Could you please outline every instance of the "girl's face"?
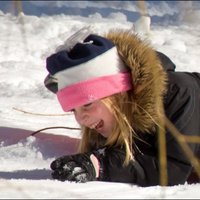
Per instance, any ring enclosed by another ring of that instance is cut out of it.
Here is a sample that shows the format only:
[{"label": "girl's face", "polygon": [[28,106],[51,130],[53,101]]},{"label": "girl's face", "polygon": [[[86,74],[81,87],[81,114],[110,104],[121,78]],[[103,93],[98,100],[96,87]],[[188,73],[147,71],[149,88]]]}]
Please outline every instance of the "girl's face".
[{"label": "girl's face", "polygon": [[101,100],[96,100],[98,101],[93,102],[77,108],[73,110],[74,112],[75,118],[80,125],[82,125],[91,129],[94,129],[104,137],[106,138],[111,134],[113,129],[116,122],[116,121],[113,114],[108,108]]}]

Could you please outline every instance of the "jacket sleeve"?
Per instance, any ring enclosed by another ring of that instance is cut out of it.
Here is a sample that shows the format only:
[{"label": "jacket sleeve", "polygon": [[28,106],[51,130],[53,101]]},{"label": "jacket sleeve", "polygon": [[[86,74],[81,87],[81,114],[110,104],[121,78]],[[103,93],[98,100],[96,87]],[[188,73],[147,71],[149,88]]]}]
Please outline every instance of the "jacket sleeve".
[{"label": "jacket sleeve", "polygon": [[125,153],[123,149],[119,148],[110,148],[106,150],[106,154],[104,162],[105,169],[107,180],[105,181],[118,182],[131,183],[135,183],[139,185],[144,185],[145,179],[144,169],[142,167],[137,161],[130,161],[130,163],[126,166],[124,165]]},{"label": "jacket sleeve", "polygon": [[[168,93],[165,100],[165,107],[166,115],[181,133],[185,135],[191,136],[193,135],[200,136],[200,85],[199,83],[200,79],[196,78],[192,73],[176,72],[168,73],[169,81],[168,89]],[[181,158],[177,160],[181,160],[184,162],[188,163],[189,161],[183,153],[179,146],[171,134],[167,134],[168,155],[176,159],[180,157]],[[197,154],[199,147],[198,143],[190,143],[189,145],[194,154]]]},{"label": "jacket sleeve", "polygon": [[[199,87],[192,74],[174,72],[170,72],[169,77],[169,89],[165,103],[166,114],[180,132],[185,135],[200,135],[200,96]],[[130,162],[127,166],[123,165],[125,154],[123,149],[108,149],[106,153],[107,154],[105,162],[108,180],[115,182],[120,182],[133,183],[142,186],[148,186],[159,185],[159,169],[158,148],[156,136],[151,141],[151,148],[140,148],[141,152],[136,154],[134,160]],[[185,155],[175,138],[168,132],[166,132],[167,150],[167,163],[168,181],[168,185],[184,184],[187,180],[192,168],[190,161]],[[197,143],[188,144],[195,155],[199,150],[199,144]]]},{"label": "jacket sleeve", "polygon": [[[105,163],[106,176],[107,178],[105,181],[117,182],[132,183],[142,187],[159,185],[159,162],[156,156],[141,154],[137,154],[133,160],[126,166],[123,164],[125,157],[124,151],[121,149],[112,149],[107,155],[104,161]],[[168,164],[167,162],[168,172],[168,185],[184,184],[186,175],[191,167],[187,164],[181,162],[170,158],[168,158]]]},{"label": "jacket sleeve", "polygon": [[[200,79],[193,74],[195,73],[175,72],[168,73],[169,79],[168,93],[166,97],[165,105],[166,115],[175,126],[181,134],[191,136],[200,136],[200,83],[199,85]],[[176,175],[171,167],[168,171],[169,179],[173,185],[174,181],[173,176],[175,175],[183,183],[186,181],[192,169],[191,163],[189,159],[188,159],[180,146],[170,133],[167,133],[166,138],[167,136],[167,152],[168,158],[175,162],[177,162],[176,166],[180,168],[180,173],[178,170]],[[200,147],[200,143],[188,143],[191,150],[195,156],[200,158],[199,151]],[[184,169],[183,165],[188,167]]]}]

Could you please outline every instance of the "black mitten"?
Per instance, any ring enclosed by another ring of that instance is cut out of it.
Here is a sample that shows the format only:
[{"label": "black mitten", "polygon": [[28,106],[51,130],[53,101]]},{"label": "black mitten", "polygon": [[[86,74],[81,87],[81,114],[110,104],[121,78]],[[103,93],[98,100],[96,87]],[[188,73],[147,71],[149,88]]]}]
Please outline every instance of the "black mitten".
[{"label": "black mitten", "polygon": [[98,160],[100,165],[99,177],[98,180],[102,180],[104,176],[103,174],[104,172],[103,168],[104,149],[100,149],[95,151],[81,154],[70,155],[68,156],[63,156],[59,158],[52,162],[50,166],[53,171],[52,173],[52,177],[53,179],[57,179],[61,181],[66,181],[66,180],[70,181],[81,182],[93,181],[97,180],[96,175],[95,169],[91,160],[90,157],[93,153]]}]

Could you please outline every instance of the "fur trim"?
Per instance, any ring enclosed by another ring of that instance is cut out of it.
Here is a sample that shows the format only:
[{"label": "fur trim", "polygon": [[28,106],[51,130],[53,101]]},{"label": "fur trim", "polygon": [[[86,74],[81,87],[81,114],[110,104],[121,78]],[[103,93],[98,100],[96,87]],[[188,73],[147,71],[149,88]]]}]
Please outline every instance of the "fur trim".
[{"label": "fur trim", "polygon": [[166,90],[166,86],[167,78],[166,73],[162,67],[160,61],[155,52],[153,48],[145,41],[141,41],[137,35],[130,31],[118,30],[112,30],[106,34],[105,37],[113,41],[117,48],[119,54],[126,66],[130,69],[132,76],[133,85],[133,89],[130,94],[133,95],[134,102],[130,105],[133,107],[133,129],[136,131],[147,132],[151,132],[155,129],[155,125],[159,122],[159,118],[162,114],[163,108],[163,97]]}]

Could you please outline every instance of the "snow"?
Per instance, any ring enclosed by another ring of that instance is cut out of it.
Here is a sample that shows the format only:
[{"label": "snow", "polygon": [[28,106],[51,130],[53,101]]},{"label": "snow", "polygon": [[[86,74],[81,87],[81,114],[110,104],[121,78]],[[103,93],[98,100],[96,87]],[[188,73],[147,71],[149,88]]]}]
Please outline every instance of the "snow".
[{"label": "snow", "polygon": [[[96,12],[85,17],[65,14],[35,16],[37,15],[26,15],[16,16],[0,11],[1,30],[0,33],[0,45],[1,49],[0,56],[0,132],[0,198],[21,198],[43,198],[47,199],[70,198],[98,198],[131,199],[184,198],[200,198],[200,184],[187,184],[170,187],[165,187],[157,186],[144,188],[131,184],[117,183],[95,182],[82,183],[60,182],[51,178],[50,163],[56,158],[62,155],[71,154],[76,152],[77,143],[80,137],[79,131],[62,128],[44,130],[31,137],[31,133],[44,128],[56,126],[79,128],[72,114],[63,112],[55,96],[48,91],[44,86],[43,82],[47,72],[45,68],[45,58],[49,55],[73,33],[80,28],[91,25],[97,33],[103,33],[107,30],[114,28],[130,29],[139,22],[128,21],[125,14],[118,9],[115,13],[111,14],[107,17],[103,17],[100,13]],[[153,47],[169,56],[175,63],[177,67],[176,69],[182,71],[196,71],[200,72],[199,61],[200,44],[199,23],[199,10],[194,10],[195,17],[190,17],[189,22],[182,16],[173,23],[169,20],[162,23],[151,23],[150,32],[146,35],[135,27],[139,34],[150,42]],[[162,9],[166,8],[165,12],[172,13],[177,13],[177,7],[172,9],[168,4],[162,2],[160,10],[154,7],[150,10],[151,16],[155,15],[159,11],[159,16]],[[81,1],[82,7],[87,5]],[[61,7],[64,2],[57,5]],[[102,8],[104,4],[99,4]],[[36,1],[35,4],[41,3]]]}]

